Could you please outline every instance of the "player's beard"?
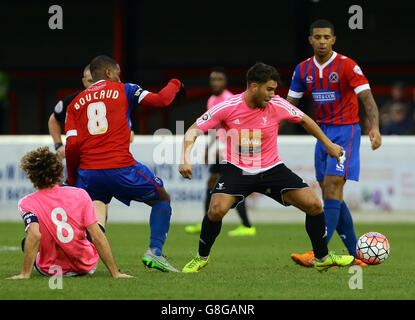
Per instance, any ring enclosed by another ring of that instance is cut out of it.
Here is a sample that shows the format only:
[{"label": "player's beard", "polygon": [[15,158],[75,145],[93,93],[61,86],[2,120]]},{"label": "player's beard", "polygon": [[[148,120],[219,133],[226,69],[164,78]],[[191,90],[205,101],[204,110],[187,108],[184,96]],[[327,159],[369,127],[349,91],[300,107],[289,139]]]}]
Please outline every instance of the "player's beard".
[{"label": "player's beard", "polygon": [[265,101],[262,97],[260,100],[259,98],[257,102],[256,100],[256,108],[263,109],[265,109],[267,107],[268,103],[268,101]]}]

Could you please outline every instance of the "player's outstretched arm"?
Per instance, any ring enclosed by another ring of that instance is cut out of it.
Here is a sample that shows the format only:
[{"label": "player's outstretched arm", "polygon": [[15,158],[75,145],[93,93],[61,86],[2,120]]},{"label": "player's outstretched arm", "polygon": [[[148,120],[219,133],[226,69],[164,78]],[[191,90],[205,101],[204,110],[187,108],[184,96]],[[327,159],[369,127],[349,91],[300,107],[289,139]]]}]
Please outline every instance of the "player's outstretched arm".
[{"label": "player's outstretched arm", "polygon": [[312,120],[308,115],[304,115],[301,121],[299,122],[308,133],[312,135],[320,141],[325,147],[330,157],[335,157],[337,161],[340,161],[341,156],[343,155],[344,149],[340,146],[334,143],[327,137],[314,120]]},{"label": "player's outstretched arm", "polygon": [[61,139],[62,132],[62,128],[60,123],[56,118],[54,113],[52,113],[48,121],[48,125],[49,133],[52,137],[56,152],[63,158],[65,158],[65,148],[62,142],[62,137]]},{"label": "player's outstretched arm", "polygon": [[190,180],[192,176],[192,165],[190,159],[191,152],[194,144],[198,136],[203,135],[203,131],[199,129],[195,122],[185,133],[182,147],[181,160],[179,167],[179,171],[181,175],[185,178]]},{"label": "player's outstretched arm", "polygon": [[146,95],[140,103],[140,105],[144,106],[159,107],[165,107],[170,105],[173,101],[177,94],[181,91],[183,86],[180,80],[176,79],[171,79],[167,85],[157,93],[153,93],[151,92]]},{"label": "player's outstretched arm", "polygon": [[371,92],[372,91],[368,89],[363,91],[358,94],[359,99],[361,100],[364,106],[371,127],[368,134],[371,142],[371,146],[373,150],[375,150],[380,147],[382,142],[382,138],[379,129],[379,113],[377,105]]},{"label": "player's outstretched arm", "polygon": [[26,279],[30,278],[31,273],[39,248],[40,244],[41,234],[39,230],[39,224],[34,222],[30,224],[28,229],[24,249],[24,253],[23,264],[22,269],[20,274],[7,279]]},{"label": "player's outstretched arm", "polygon": [[118,269],[115,261],[113,257],[110,245],[106,237],[99,227],[97,222],[87,227],[87,229],[96,248],[101,259],[106,266],[109,271],[114,278],[132,278],[132,276],[125,274],[120,273]]}]

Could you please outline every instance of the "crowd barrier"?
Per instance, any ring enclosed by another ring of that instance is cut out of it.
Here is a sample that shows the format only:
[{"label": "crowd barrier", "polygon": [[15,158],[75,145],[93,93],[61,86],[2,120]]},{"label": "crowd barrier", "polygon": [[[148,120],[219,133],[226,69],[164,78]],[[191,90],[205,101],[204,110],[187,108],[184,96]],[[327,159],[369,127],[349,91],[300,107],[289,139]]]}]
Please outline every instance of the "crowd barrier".
[{"label": "crowd barrier", "polygon": [[[415,217],[415,136],[384,136],[381,148],[372,151],[368,136],[362,136],[360,152],[361,161],[360,182],[347,181],[344,191],[344,199],[352,211],[363,212],[376,218],[376,214],[393,218],[397,214],[404,212],[408,218]],[[187,222],[200,222],[203,212],[203,202],[205,194],[208,169],[204,162],[204,153],[207,141],[207,136],[200,137],[196,143],[192,157],[194,164],[193,180],[184,180],[178,172],[178,167],[183,136],[158,135],[156,136],[136,136],[129,149],[136,160],[146,165],[163,180],[166,189],[171,196],[173,211],[172,221]],[[40,146],[48,146],[53,150],[52,140],[50,136],[0,136],[0,220],[20,220],[16,205],[20,198],[34,191],[30,182],[19,167],[19,161],[25,153]],[[278,142],[279,153],[285,164],[300,176],[321,196],[319,186],[315,180],[314,155],[315,138],[308,136],[280,136]],[[247,198],[248,209],[254,221],[274,221],[286,216],[288,221],[303,219],[303,215],[295,213],[296,208],[285,208],[271,199],[259,194],[254,194]],[[144,204],[134,202],[128,207],[114,199],[110,202],[109,221],[130,222],[148,222],[150,208]],[[236,214],[230,214],[230,219],[237,221]]]}]

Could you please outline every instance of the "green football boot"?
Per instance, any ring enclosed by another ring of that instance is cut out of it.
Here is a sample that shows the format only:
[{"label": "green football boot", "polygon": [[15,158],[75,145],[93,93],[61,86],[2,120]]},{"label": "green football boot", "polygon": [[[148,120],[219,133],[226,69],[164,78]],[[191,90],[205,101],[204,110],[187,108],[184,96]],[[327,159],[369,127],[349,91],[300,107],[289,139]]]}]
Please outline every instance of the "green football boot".
[{"label": "green football boot", "polygon": [[169,263],[164,255],[157,256],[149,249],[144,255],[142,259],[142,261],[145,266],[149,268],[154,268],[164,272],[181,272],[170,265],[172,264]]},{"label": "green football boot", "polygon": [[186,264],[182,270],[183,273],[192,273],[199,272],[199,270],[206,266],[209,262],[210,258],[208,255],[208,258],[206,260],[202,260],[200,256],[198,254],[196,257],[192,259],[189,263]]},{"label": "green football boot", "polygon": [[335,255],[334,253],[330,252],[328,256],[325,260],[320,262],[315,259],[314,262],[314,268],[319,271],[326,271],[331,267],[343,267],[352,265],[354,260],[354,257],[350,255]]},{"label": "green football boot", "polygon": [[200,234],[202,226],[200,225],[202,224],[196,224],[194,225],[189,225],[185,226],[185,232],[191,234]]}]

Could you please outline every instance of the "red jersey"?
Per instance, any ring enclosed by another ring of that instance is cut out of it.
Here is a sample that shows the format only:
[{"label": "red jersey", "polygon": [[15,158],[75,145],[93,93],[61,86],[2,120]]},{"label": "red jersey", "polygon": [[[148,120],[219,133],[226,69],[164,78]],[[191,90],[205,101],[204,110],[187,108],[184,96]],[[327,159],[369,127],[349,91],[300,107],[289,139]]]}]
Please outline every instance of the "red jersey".
[{"label": "red jersey", "polygon": [[359,106],[357,94],[370,88],[368,81],[359,66],[351,59],[333,51],[331,58],[321,66],[317,61],[314,56],[298,64],[294,72],[288,96],[295,98],[301,98],[305,92],[310,92],[313,98],[314,113],[314,117],[317,123],[321,124],[342,125],[353,124],[359,122],[358,111]]},{"label": "red jersey", "polygon": [[80,93],[68,106],[65,128],[67,138],[76,136],[79,147],[79,168],[84,169],[103,169],[127,167],[135,164],[135,161],[129,150],[130,140],[130,115],[133,105],[134,94],[136,91],[140,94],[145,96],[146,92],[136,85],[100,80],[88,88]]},{"label": "red jersey", "polygon": [[157,93],[154,93],[144,90],[135,84],[114,82],[103,80],[98,81],[77,95],[67,108],[65,130],[67,139],[65,148],[67,171],[67,181],[71,184],[76,184],[77,168],[86,169],[112,169],[133,166],[136,162],[129,151],[131,126],[130,115],[135,106],[139,105],[157,107],[166,107],[172,102],[178,92],[182,89],[183,85],[178,79],[171,79],[167,85]]}]

